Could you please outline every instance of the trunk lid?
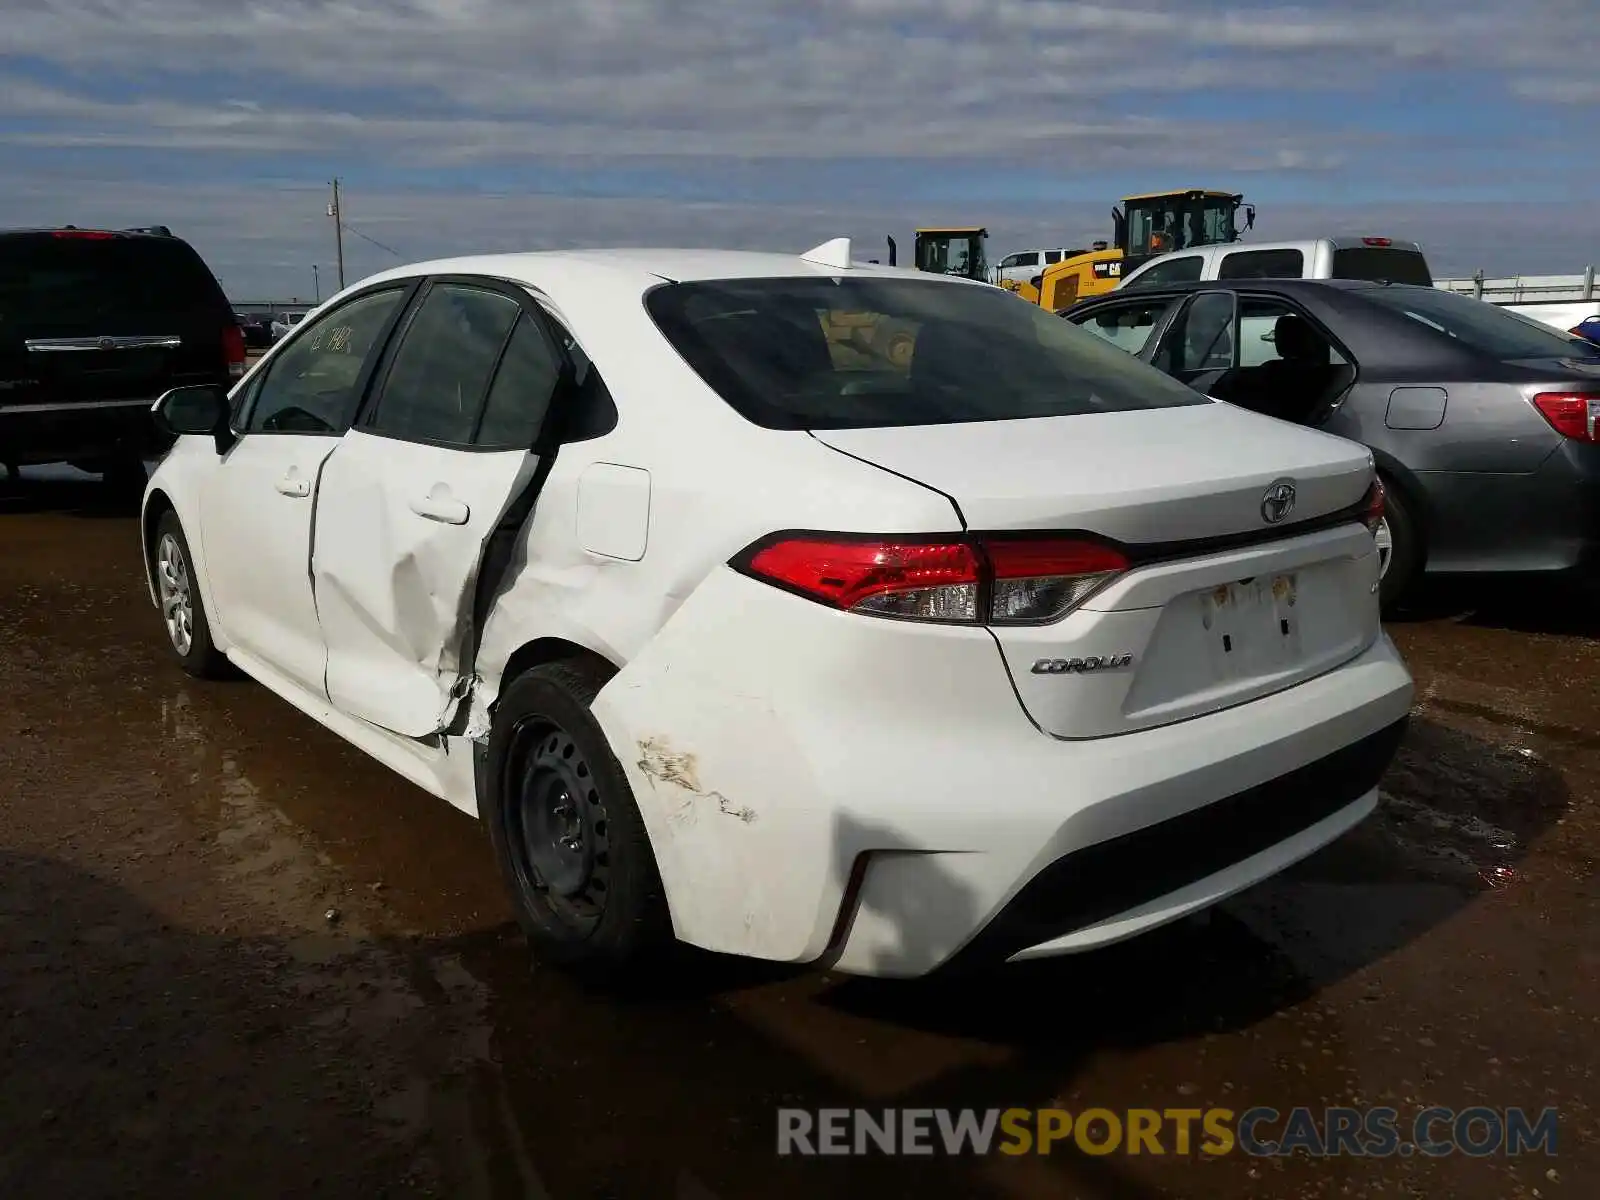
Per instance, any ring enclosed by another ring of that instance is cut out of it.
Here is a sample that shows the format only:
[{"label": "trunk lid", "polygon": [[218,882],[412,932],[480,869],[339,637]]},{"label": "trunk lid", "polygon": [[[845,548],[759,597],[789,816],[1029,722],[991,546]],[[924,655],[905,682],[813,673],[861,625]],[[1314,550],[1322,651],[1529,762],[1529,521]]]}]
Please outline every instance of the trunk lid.
[{"label": "trunk lid", "polygon": [[1082,530],[1129,544],[1168,543],[1237,535],[1266,529],[1261,512],[1264,490],[1281,476],[1294,478],[1297,500],[1283,527],[1346,509],[1360,500],[1371,479],[1371,452],[1358,444],[1219,403],[1184,407],[1005,421],[815,431],[812,435],[832,447],[950,495],[972,530]]},{"label": "trunk lid", "polygon": [[[1371,534],[1355,517],[1339,522],[1337,515],[1359,506],[1373,478],[1370,453],[1355,443],[1220,405],[974,424],[815,432],[823,443],[944,492],[957,504],[970,530],[1088,535],[1117,542],[1129,551],[1130,567],[1065,618],[1045,625],[991,627],[1023,708],[1042,731],[1061,738],[1103,737],[1160,725],[1253,700],[1325,672],[1358,655],[1378,637],[1377,559]],[[1278,523],[1263,518],[1268,489],[1281,480],[1293,480],[1296,504]]]}]

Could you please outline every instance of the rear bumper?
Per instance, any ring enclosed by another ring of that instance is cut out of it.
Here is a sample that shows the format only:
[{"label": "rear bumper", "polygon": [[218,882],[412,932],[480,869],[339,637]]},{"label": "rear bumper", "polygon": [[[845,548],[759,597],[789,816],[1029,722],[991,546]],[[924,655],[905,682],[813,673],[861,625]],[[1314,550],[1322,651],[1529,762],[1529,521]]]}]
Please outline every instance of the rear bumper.
[{"label": "rear bumper", "polygon": [[887,976],[923,975],[952,960],[1065,953],[1129,937],[1246,886],[1330,841],[1372,810],[1376,778],[1388,762],[1412,698],[1412,681],[1392,644],[1382,635],[1357,658],[1315,679],[1232,708],[1134,733],[1072,742],[1047,737],[1027,720],[988,632],[875,621],[825,609],[725,572],[698,588],[657,638],[602,691],[593,708],[632,784],[652,840],[679,938],[710,949]]},{"label": "rear bumper", "polygon": [[1378,783],[1400,743],[1410,718],[1404,718],[1339,750],[1278,777],[1174,817],[1064,855],[1037,872],[955,958],[964,963],[1022,959],[1073,952],[1119,940],[1215,902],[1279,871],[1345,832],[1374,811]]},{"label": "rear bumper", "polygon": [[18,465],[128,457],[151,458],[165,451],[172,440],[158,428],[151,412],[153,397],[111,401],[0,405],[0,458]]}]

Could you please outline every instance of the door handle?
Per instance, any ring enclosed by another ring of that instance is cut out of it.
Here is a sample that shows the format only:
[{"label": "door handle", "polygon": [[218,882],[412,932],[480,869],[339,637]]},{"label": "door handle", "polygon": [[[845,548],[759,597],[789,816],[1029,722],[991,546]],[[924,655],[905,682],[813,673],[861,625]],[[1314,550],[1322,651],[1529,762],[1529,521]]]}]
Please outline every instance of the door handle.
[{"label": "door handle", "polygon": [[470,509],[467,504],[453,497],[447,485],[438,483],[424,497],[413,497],[410,501],[411,510],[418,515],[427,519],[453,525],[464,525],[470,517]]},{"label": "door handle", "polygon": [[310,495],[310,481],[300,476],[297,470],[292,469],[278,480],[275,485],[276,490],[283,495],[295,498],[304,498]]}]

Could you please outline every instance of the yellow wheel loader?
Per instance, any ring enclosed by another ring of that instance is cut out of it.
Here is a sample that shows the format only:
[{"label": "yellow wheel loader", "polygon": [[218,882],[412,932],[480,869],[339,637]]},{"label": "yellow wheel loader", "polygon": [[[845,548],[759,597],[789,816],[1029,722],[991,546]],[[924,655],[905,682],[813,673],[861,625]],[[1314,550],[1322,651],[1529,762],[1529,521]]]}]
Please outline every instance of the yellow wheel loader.
[{"label": "yellow wheel loader", "polygon": [[1254,227],[1255,211],[1239,194],[1201,189],[1186,189],[1126,197],[1119,208],[1113,208],[1114,243],[1096,242],[1091,250],[1047,267],[1028,282],[1001,284],[1026,299],[1053,311],[1061,311],[1079,300],[1113,290],[1124,276],[1155,256],[1180,249],[1239,241],[1236,214],[1244,207],[1247,230]]},{"label": "yellow wheel loader", "polygon": [[[880,314],[835,312],[825,316],[823,324],[836,360],[843,364],[858,365],[887,363],[902,371],[909,368],[917,331],[913,322],[883,319]],[[922,227],[915,230],[914,263],[917,270],[987,282],[988,266],[986,254],[987,230],[981,226]],[[897,265],[897,243],[893,237],[888,238],[888,265]]]}]

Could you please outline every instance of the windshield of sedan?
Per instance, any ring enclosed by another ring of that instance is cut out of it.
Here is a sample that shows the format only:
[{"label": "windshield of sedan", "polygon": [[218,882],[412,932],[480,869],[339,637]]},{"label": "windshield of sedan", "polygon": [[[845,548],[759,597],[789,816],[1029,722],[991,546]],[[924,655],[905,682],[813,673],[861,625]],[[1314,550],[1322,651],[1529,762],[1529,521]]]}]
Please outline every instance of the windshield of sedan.
[{"label": "windshield of sedan", "polygon": [[1431,288],[1411,287],[1386,287],[1363,291],[1361,295],[1374,303],[1400,313],[1444,335],[1467,344],[1500,361],[1546,358],[1600,358],[1600,347],[1484,301]]},{"label": "windshield of sedan", "polygon": [[859,428],[1004,420],[1182,406],[1211,401],[1106,342],[999,288],[943,282],[869,277],[747,279],[665,284],[647,294],[646,308],[664,335],[695,371],[737,411],[756,424],[775,429]]}]

